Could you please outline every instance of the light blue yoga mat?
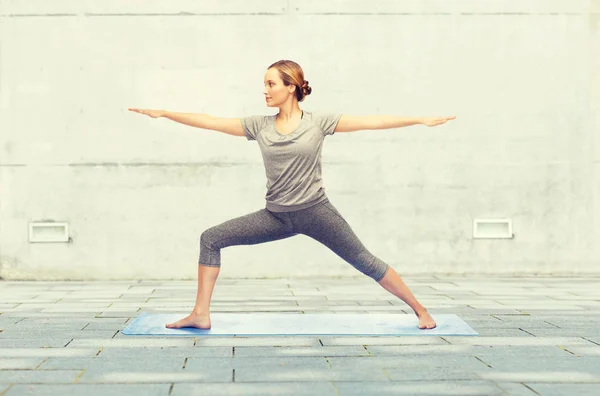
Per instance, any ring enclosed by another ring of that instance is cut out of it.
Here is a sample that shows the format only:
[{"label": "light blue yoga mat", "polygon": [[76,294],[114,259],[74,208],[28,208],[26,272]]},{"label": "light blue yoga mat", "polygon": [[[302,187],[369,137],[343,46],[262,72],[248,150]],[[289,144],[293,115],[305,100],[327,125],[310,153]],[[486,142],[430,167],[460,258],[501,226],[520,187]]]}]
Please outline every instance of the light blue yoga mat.
[{"label": "light blue yoga mat", "polygon": [[211,329],[205,330],[192,328],[172,329],[165,328],[165,324],[174,322],[187,316],[187,314],[165,314],[143,313],[121,332],[126,335],[195,336],[311,336],[315,335],[332,336],[377,336],[468,335],[479,335],[470,326],[456,315],[452,314],[431,314],[437,325],[435,329],[422,330],[418,328],[418,321],[415,315],[407,314],[361,314],[357,313],[329,314],[235,313],[211,313]]}]

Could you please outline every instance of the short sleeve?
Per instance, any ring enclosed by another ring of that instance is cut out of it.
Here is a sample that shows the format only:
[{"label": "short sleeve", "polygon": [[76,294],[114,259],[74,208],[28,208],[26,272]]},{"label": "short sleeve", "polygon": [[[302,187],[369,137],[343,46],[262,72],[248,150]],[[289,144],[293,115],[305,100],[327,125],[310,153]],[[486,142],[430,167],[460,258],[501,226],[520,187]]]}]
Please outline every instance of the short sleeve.
[{"label": "short sleeve", "polygon": [[324,135],[333,135],[336,127],[342,115],[338,113],[316,113],[314,119],[316,123],[320,126]]},{"label": "short sleeve", "polygon": [[261,130],[265,127],[268,116],[256,115],[241,118],[241,123],[247,138],[247,140],[255,140]]}]

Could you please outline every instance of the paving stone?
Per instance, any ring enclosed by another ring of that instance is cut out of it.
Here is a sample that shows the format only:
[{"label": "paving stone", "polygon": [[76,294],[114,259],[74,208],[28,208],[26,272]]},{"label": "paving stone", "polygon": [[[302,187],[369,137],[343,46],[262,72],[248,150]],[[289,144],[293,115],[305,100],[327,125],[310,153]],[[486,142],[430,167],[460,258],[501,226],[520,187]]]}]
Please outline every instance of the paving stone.
[{"label": "paving stone", "polygon": [[[571,354],[565,350],[566,348],[554,345],[531,345],[529,346],[473,346],[473,349],[469,352],[474,356],[484,358],[488,356],[509,356],[515,358],[540,357],[564,357]],[[568,346],[569,350],[573,347],[578,347],[576,346]]]},{"label": "paving stone", "polygon": [[558,328],[554,325],[540,320],[513,320],[509,321],[505,321],[504,324],[511,326],[511,328],[519,328],[529,330],[529,329],[538,331],[545,330],[554,330]]},{"label": "paving stone", "polygon": [[42,357],[70,357],[93,356],[97,353],[98,349],[90,348],[0,348],[0,356],[3,358],[19,358]]},{"label": "paving stone", "polygon": [[288,336],[286,337],[197,337],[196,347],[217,346],[229,346],[233,347],[250,346],[304,346],[321,347],[318,337],[294,336]]},{"label": "paving stone", "polygon": [[[523,383],[519,383],[503,382],[499,382],[495,384],[501,389],[506,392],[506,394],[513,396],[530,396],[539,395]],[[545,395],[547,394],[543,393]]]},{"label": "paving stone", "polygon": [[[71,396],[95,396],[118,395],[133,395],[156,396],[163,396],[168,395],[171,384],[120,384],[116,385],[96,384],[75,384],[65,385],[37,384],[15,385],[4,396],[30,395],[43,396],[68,395]],[[0,393],[2,388],[0,387]]]},{"label": "paving stone", "polygon": [[507,346],[512,345],[590,345],[590,342],[580,337],[480,337],[446,336],[441,337],[452,344],[471,345],[503,345]]},{"label": "paving stone", "polygon": [[457,382],[445,381],[414,381],[370,382],[366,381],[362,382],[345,382],[335,381],[334,384],[338,391],[339,396],[355,396],[374,395],[383,396],[404,394],[411,395],[499,395],[504,394],[492,381],[474,380]]},{"label": "paving stone", "polygon": [[[487,356],[480,358],[497,371],[521,371],[525,372],[530,371],[545,371],[586,372],[600,374],[600,358],[594,357],[579,357],[568,354],[562,357],[546,356],[524,357],[522,356],[517,359],[512,356]],[[533,382],[543,382],[537,380]]]},{"label": "paving stone", "polygon": [[0,370],[0,383],[73,383],[77,377],[81,374],[81,370],[60,370],[52,371],[30,370]]},{"label": "paving stone", "polygon": [[396,355],[374,355],[370,356],[348,357],[327,357],[326,359],[333,369],[357,369],[377,367],[380,368],[419,368],[424,370],[435,369],[442,367],[449,368],[455,368],[459,367],[464,370],[480,370],[488,368],[485,364],[476,358],[471,356],[459,356],[449,355],[445,356],[409,355],[398,356]]},{"label": "paving stone", "polygon": [[58,348],[63,347],[69,343],[73,338],[54,339],[56,338],[38,338],[22,339],[6,338],[2,337],[4,338],[0,338],[0,348]]},{"label": "paving stone", "polygon": [[[132,317],[127,317],[123,318],[119,317],[109,318],[96,317],[93,317],[89,318],[85,318],[84,322],[91,323],[105,324],[110,323],[121,324],[125,324],[129,321],[132,320]],[[137,315],[133,317],[137,317]]]},{"label": "paving stone", "polygon": [[67,320],[73,318],[93,318],[97,316],[92,313],[84,312],[39,312],[40,310],[34,311],[19,311],[9,312],[5,311],[2,315],[4,317],[17,317],[22,318],[24,315],[28,318],[61,318]]},{"label": "paving stone", "polygon": [[0,360],[0,370],[32,370],[36,368],[45,361],[45,359],[39,358],[6,358],[4,355]]},{"label": "paving stone", "polygon": [[480,380],[480,377],[476,374],[472,372],[453,368],[445,368],[441,367],[434,370],[427,370],[403,367],[405,368],[385,368],[385,371],[392,381],[452,381],[475,380]]},{"label": "paving stone", "polygon": [[596,396],[599,394],[600,384],[555,384],[557,383],[549,384],[540,384],[528,382],[524,385],[526,385],[542,396],[571,396],[575,395],[580,396]]},{"label": "paving stone", "polygon": [[[79,329],[74,330],[70,329],[55,329],[50,327],[45,330],[41,329],[26,329],[19,331],[12,329],[7,330],[5,334],[0,339],[4,338],[23,339],[51,339],[56,338],[69,340],[73,338],[112,338],[115,334],[117,330],[111,330],[86,331]],[[122,325],[123,330],[127,325]]]},{"label": "paving stone", "polygon": [[389,379],[382,369],[376,368],[366,368],[359,370],[337,370],[329,368],[311,368],[285,367],[277,368],[256,366],[254,367],[245,367],[235,370],[235,382],[268,382],[272,381],[281,382],[293,381],[300,382],[343,381],[389,381]]},{"label": "paving stone", "polygon": [[235,352],[235,357],[258,357],[281,356],[352,356],[369,355],[369,352],[361,346],[333,346],[311,347],[290,347],[286,346],[282,347],[264,346],[266,347],[251,346],[246,347],[236,347]]},{"label": "paving stone", "polygon": [[598,328],[600,325],[600,318],[590,318],[588,317],[584,319],[574,318],[562,319],[550,318],[544,319],[545,322],[551,324],[557,328],[566,329],[591,328]]},{"label": "paving stone", "polygon": [[40,368],[49,370],[52,369],[63,369],[86,368],[90,367],[96,364],[110,364],[111,361],[125,361],[129,362],[142,361],[148,362],[148,364],[155,364],[165,359],[180,362],[176,367],[183,366],[186,358],[194,357],[210,359],[225,358],[232,358],[232,349],[215,351],[214,349],[209,351],[200,349],[180,348],[159,348],[158,352],[155,348],[131,348],[123,349],[117,348],[107,349],[101,348],[94,355],[86,357],[52,357],[47,359]]},{"label": "paving stone", "polygon": [[323,396],[338,396],[332,383],[322,382],[311,383],[308,387],[306,383],[292,382],[272,382],[270,383],[234,383],[212,384],[175,384],[172,391],[171,395],[175,396],[198,395],[202,394],[214,396],[287,396],[291,395],[298,396],[312,396],[316,395]]},{"label": "paving stone", "polygon": [[88,322],[89,324],[89,319],[83,318],[72,318],[68,319],[57,317],[40,317],[36,318],[26,318],[15,325],[15,327],[22,329],[35,328],[45,328],[49,326],[56,328],[66,328],[79,329]]},{"label": "paving stone", "polygon": [[437,355],[460,354],[471,354],[475,349],[470,345],[452,345],[444,344],[442,345],[400,345],[378,346],[366,346],[366,350],[373,355],[387,355],[391,354],[396,355]]},{"label": "paving stone", "polygon": [[533,337],[533,335],[521,329],[516,328],[502,328],[498,329],[490,328],[478,328],[472,327],[480,336],[485,337],[492,337],[490,336],[499,337]]},{"label": "paving stone", "polygon": [[[139,311],[133,310],[130,310],[126,311],[103,311],[99,314],[95,316],[98,318],[127,318],[134,317],[134,318],[140,315],[142,313]],[[153,311],[146,311],[150,313]]]},{"label": "paving stone", "polygon": [[175,372],[182,371],[186,359],[182,357],[164,356],[156,356],[152,359],[137,357],[129,355],[117,358],[94,357],[73,359],[55,358],[48,359],[38,370],[64,370],[79,369],[92,370],[96,372],[144,372],[153,373],[165,371],[170,372]]},{"label": "paving stone", "polygon": [[547,329],[534,329],[526,327],[522,327],[522,330],[532,334],[533,336],[540,337],[594,337],[600,335],[600,332],[598,328],[588,328],[566,329],[559,329],[555,328]]},{"label": "paving stone", "polygon": [[423,336],[412,336],[408,337],[396,336],[384,336],[362,337],[351,336],[347,337],[320,337],[323,346],[366,345],[446,345],[448,344],[439,337]]},{"label": "paving stone", "polygon": [[164,383],[178,383],[189,382],[193,383],[204,382],[232,382],[233,375],[230,370],[207,369],[200,372],[182,371],[170,372],[166,370],[159,372],[154,372],[150,373],[137,370],[133,367],[132,370],[127,372],[119,371],[108,372],[103,370],[94,369],[86,370],[79,380],[79,384],[90,383],[153,383],[157,384]]},{"label": "paving stone", "polygon": [[91,347],[154,347],[165,347],[188,346],[190,347],[194,345],[194,338],[188,337],[172,337],[156,338],[148,337],[132,338],[109,339],[92,338],[86,339],[74,339],[68,346],[72,348]]},{"label": "paving stone", "polygon": [[26,319],[27,318],[14,316],[12,317],[6,317],[3,315],[4,316],[0,316],[0,329],[5,329],[13,326],[17,323],[21,321]]},{"label": "paving stone", "polygon": [[290,357],[286,356],[276,357],[262,357],[258,363],[255,357],[236,357],[232,358],[212,358],[192,357],[188,358],[185,367],[186,370],[195,371],[214,368],[225,369],[255,368],[258,366],[265,368],[269,367],[276,369],[288,367],[304,368],[327,369],[331,367],[324,357]]},{"label": "paving stone", "polygon": [[119,322],[108,323],[88,322],[82,326],[81,330],[87,332],[91,332],[89,333],[105,330],[115,333],[118,330],[123,330],[128,326],[124,323],[117,323]]},{"label": "paving stone", "polygon": [[563,349],[565,349],[570,352],[576,355],[583,356],[595,356],[600,357],[600,346],[593,344],[589,346],[585,345],[577,346],[578,345],[569,346]]},{"label": "paving stone", "polygon": [[600,383],[600,373],[591,373],[565,369],[550,367],[552,368],[540,369],[536,371],[532,368],[528,370],[526,368],[521,371],[511,371],[514,370],[519,370],[519,368],[508,369],[501,371],[482,372],[478,373],[482,379],[494,381],[515,382],[523,382],[527,383],[531,382],[560,383]]}]

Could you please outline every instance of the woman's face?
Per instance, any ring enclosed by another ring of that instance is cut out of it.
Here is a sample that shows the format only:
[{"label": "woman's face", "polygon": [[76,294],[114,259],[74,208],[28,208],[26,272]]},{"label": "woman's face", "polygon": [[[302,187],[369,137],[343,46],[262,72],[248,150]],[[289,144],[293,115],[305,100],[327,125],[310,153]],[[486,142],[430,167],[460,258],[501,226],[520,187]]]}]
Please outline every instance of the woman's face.
[{"label": "woman's face", "polygon": [[289,98],[290,94],[294,89],[293,85],[285,86],[279,75],[278,69],[272,68],[267,70],[264,79],[264,93],[267,106],[272,107],[277,107],[283,104]]}]

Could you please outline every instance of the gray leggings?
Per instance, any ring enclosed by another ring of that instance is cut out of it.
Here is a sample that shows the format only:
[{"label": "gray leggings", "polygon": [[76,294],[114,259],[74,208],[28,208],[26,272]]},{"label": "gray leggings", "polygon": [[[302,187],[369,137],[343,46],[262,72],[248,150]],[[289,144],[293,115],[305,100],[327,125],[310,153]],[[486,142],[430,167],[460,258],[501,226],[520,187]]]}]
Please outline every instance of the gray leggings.
[{"label": "gray leggings", "polygon": [[326,246],[359,271],[379,282],[386,274],[389,266],[366,249],[349,225],[328,199],[309,208],[288,212],[272,212],[265,208],[224,222],[208,229],[203,232],[200,239],[200,250],[199,265],[215,267],[219,267],[221,260],[220,249],[235,245],[253,245],[288,238],[299,234],[303,234],[316,240]]}]

